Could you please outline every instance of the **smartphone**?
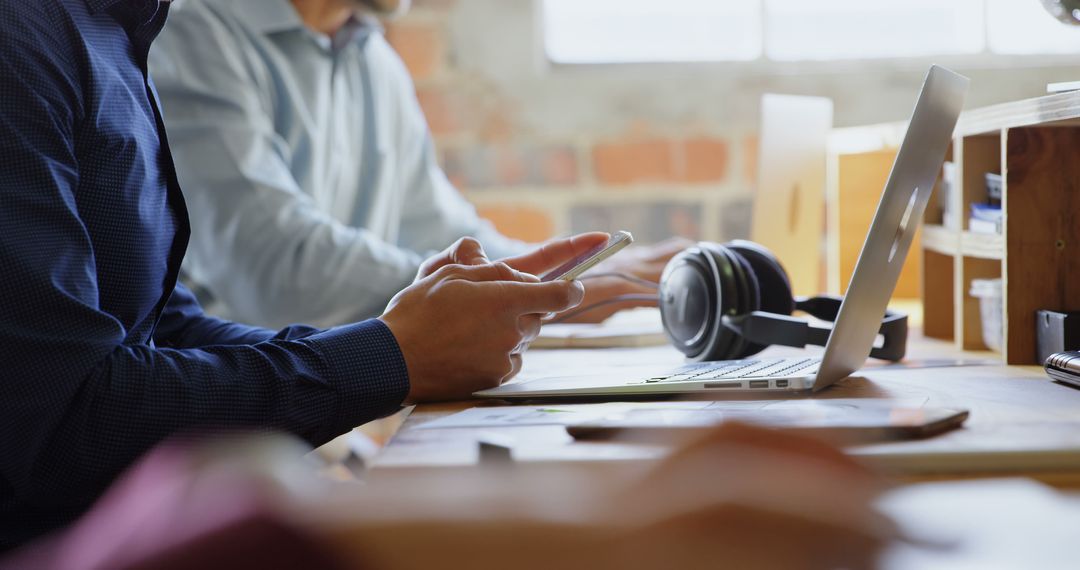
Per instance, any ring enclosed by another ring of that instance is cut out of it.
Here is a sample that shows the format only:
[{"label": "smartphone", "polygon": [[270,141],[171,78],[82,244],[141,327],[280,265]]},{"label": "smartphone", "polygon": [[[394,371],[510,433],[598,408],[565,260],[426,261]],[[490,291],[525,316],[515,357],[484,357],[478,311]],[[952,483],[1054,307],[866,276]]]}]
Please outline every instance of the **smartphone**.
[{"label": "smartphone", "polygon": [[853,445],[892,441],[924,439],[959,428],[969,416],[969,411],[960,409],[884,407],[865,409],[837,409],[831,412],[812,409],[775,410],[767,412],[760,410],[746,412],[742,414],[715,410],[670,410],[646,408],[632,410],[615,416],[565,427],[570,436],[580,440],[604,440],[616,438],[654,442],[662,442],[692,436],[702,428],[715,426],[726,420],[735,420],[776,430],[823,436],[841,445]]},{"label": "smartphone", "polygon": [[632,243],[634,238],[628,231],[619,231],[614,233],[606,244],[602,244],[566,263],[541,277],[541,282],[548,282],[558,280],[573,281],[590,269]]}]

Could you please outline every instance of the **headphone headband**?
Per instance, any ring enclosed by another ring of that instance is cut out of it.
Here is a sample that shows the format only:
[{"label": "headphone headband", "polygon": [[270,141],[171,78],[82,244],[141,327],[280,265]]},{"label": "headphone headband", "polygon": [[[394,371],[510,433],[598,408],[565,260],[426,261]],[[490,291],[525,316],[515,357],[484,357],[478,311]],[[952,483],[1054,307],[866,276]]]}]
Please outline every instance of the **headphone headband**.
[{"label": "headphone headband", "polygon": [[[814,325],[805,319],[760,311],[755,311],[748,314],[724,317],[722,325],[753,343],[788,346],[802,348],[808,345],[826,346],[833,328]],[[871,348],[870,357],[891,361],[901,361],[906,354],[907,314],[887,310],[878,331],[883,339],[882,345]],[[815,302],[808,307],[814,311],[798,308],[819,319],[835,322],[843,298],[823,296],[805,300]]]}]

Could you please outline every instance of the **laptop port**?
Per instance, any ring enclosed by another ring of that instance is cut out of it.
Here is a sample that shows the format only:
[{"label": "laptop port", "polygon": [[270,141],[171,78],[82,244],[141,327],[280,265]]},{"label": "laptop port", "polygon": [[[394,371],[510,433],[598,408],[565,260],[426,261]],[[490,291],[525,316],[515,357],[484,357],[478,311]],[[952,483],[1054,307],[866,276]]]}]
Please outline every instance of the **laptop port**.
[{"label": "laptop port", "polygon": [[777,380],[776,383],[776,387],[779,388],[786,388],[790,385],[788,380]]},{"label": "laptop port", "polygon": [[749,385],[751,389],[767,389],[769,386],[769,380],[758,380],[756,381],[750,381]]},{"label": "laptop port", "polygon": [[709,389],[720,388],[739,388],[743,385],[738,382],[733,382],[731,383],[708,383],[704,384],[704,387]]}]

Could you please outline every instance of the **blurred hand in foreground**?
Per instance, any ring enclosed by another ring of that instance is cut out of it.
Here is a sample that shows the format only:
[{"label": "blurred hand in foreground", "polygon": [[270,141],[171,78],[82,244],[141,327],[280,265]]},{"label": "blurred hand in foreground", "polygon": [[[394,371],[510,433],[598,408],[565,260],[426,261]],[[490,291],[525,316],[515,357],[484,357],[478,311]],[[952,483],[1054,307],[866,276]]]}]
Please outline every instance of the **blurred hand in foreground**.
[{"label": "blurred hand in foreground", "polygon": [[535,470],[474,470],[453,475],[431,473],[372,480],[371,486],[344,506],[315,508],[301,515],[351,563],[381,569],[412,568],[446,564],[480,570],[572,568],[765,568],[808,569],[873,567],[881,550],[897,535],[894,525],[875,510],[872,502],[885,486],[877,476],[832,447],[816,440],[740,425],[727,425],[703,432],[655,466],[634,472],[633,468],[592,470],[581,467]]},{"label": "blurred hand in foreground", "polygon": [[261,438],[198,449],[165,445],[130,471],[87,515],[62,535],[19,553],[0,568],[34,567],[49,570],[208,568],[248,566],[386,570],[429,567],[446,567],[494,570],[697,568],[783,569],[870,568],[897,531],[871,505],[884,485],[872,472],[820,441],[739,425],[727,425],[702,432],[653,467],[626,463],[618,469],[545,465],[529,469],[405,470],[388,475],[372,472],[366,485],[336,483],[313,476],[313,470],[300,462],[295,440]]}]

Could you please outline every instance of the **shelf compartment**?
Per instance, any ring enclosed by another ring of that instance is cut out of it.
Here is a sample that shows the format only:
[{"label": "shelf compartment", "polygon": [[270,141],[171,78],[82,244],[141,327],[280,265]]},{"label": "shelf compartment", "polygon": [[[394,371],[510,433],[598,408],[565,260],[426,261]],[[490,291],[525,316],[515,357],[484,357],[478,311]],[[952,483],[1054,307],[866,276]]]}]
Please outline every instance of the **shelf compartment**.
[{"label": "shelf compartment", "polygon": [[948,229],[940,225],[934,224],[927,224],[922,227],[921,240],[921,244],[924,249],[934,252],[952,256],[959,250],[960,237],[959,233]]},{"label": "shelf compartment", "polygon": [[996,260],[1003,260],[1005,253],[1005,239],[1003,235],[999,234],[986,234],[967,231],[960,234],[960,251],[964,256]]},{"label": "shelf compartment", "polygon": [[960,286],[956,292],[962,300],[956,320],[956,340],[963,350],[990,350],[983,341],[982,330],[981,304],[980,299],[971,296],[970,292],[973,279],[994,279],[1002,276],[1002,263],[997,260],[985,259],[974,257],[962,257],[960,262],[961,270]]},{"label": "shelf compartment", "polygon": [[1000,132],[992,134],[966,137],[961,140],[962,152],[958,170],[961,197],[955,215],[962,217],[958,226],[967,231],[968,227],[972,204],[985,203],[988,198],[985,185],[985,177],[987,173],[1002,174],[1002,138]]},{"label": "shelf compartment", "polygon": [[[944,166],[938,173],[931,196],[923,215],[923,222],[924,226],[936,225],[941,226],[945,224],[945,209],[942,202],[945,198],[942,194],[945,188],[944,179]],[[953,143],[950,143],[946,153],[945,164],[952,164],[955,169],[954,158]],[[952,184],[954,189],[958,186],[957,182],[954,180]]]}]

